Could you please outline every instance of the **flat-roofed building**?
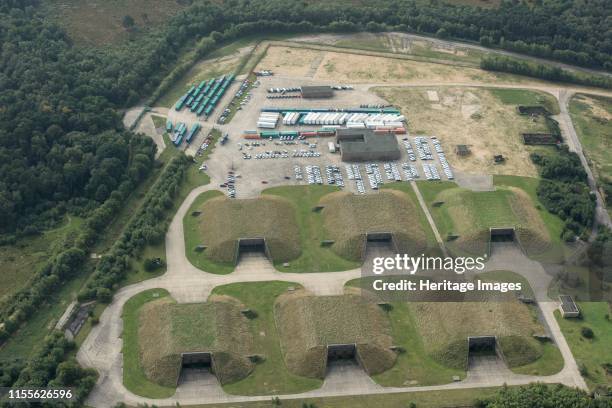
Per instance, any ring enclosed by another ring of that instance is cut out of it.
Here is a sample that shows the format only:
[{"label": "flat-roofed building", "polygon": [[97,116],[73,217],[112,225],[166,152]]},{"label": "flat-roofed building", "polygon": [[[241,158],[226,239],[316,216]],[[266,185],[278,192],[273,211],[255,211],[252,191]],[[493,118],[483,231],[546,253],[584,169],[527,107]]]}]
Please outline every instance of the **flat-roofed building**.
[{"label": "flat-roofed building", "polygon": [[343,161],[387,161],[398,160],[401,154],[395,133],[383,133],[377,134],[369,129],[338,129],[336,132],[336,139],[337,143],[340,147],[341,156]]},{"label": "flat-roofed building", "polygon": [[302,98],[319,99],[329,98],[333,97],[333,89],[329,86],[301,86],[301,92]]},{"label": "flat-roofed building", "polygon": [[560,295],[559,297],[560,303],[560,310],[562,317],[567,318],[572,318],[577,317],[581,314],[578,307],[571,296],[567,295]]}]

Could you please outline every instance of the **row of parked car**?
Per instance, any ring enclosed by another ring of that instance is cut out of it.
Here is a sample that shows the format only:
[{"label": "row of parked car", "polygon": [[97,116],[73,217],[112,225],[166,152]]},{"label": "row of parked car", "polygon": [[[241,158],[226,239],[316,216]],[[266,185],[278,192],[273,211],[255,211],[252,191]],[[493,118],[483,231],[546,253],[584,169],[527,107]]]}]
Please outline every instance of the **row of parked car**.
[{"label": "row of parked car", "polygon": [[236,183],[236,176],[233,171],[229,171],[228,173],[227,180],[225,183],[220,184],[221,189],[222,188],[227,188],[228,192],[228,196],[231,198],[235,198],[236,196],[235,181]]},{"label": "row of parked car", "polygon": [[438,155],[440,163],[446,176],[450,180],[454,179],[454,175],[446,158],[441,145],[439,141],[436,137],[432,137],[432,143]]}]

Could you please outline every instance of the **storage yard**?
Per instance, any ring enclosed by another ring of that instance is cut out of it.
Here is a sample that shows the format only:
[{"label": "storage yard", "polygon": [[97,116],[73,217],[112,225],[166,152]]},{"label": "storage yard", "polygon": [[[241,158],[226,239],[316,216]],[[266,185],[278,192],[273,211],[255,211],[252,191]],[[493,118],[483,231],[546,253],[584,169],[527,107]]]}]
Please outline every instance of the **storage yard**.
[{"label": "storage yard", "polygon": [[[250,74],[236,77],[230,73],[207,79],[195,76],[197,82],[185,85],[184,93],[167,115],[172,128],[171,139],[188,153],[195,154],[204,144],[201,139],[215,127],[222,131],[224,144],[211,158],[208,172],[215,180],[225,180],[229,170],[243,176],[239,188],[227,194],[238,198],[253,197],[266,185],[326,183],[326,178],[315,176],[331,166],[335,166],[346,190],[363,194],[374,191],[383,183],[413,180],[454,180],[464,174],[506,174],[534,176],[538,173],[528,157],[532,148],[523,144],[517,132],[546,132],[541,121],[519,115],[500,90],[446,88],[438,86],[430,87],[379,86],[390,81],[411,83],[431,77],[442,83],[452,80],[493,81],[499,78],[487,72],[469,68],[453,68],[427,63],[287,46],[272,44]],[[400,156],[363,158],[346,152],[335,139],[338,129],[370,129],[382,139],[392,134],[400,145]],[[395,78],[382,76],[380,69],[405,65],[417,70]],[[383,166],[393,173],[393,179],[379,178],[372,182],[368,174]],[[367,62],[373,75],[354,73]],[[461,144],[469,153],[461,156],[456,152]],[[351,70],[351,76],[333,75],[347,69]],[[494,161],[494,155],[503,155],[504,163]],[[509,82],[519,83],[525,79],[512,77]],[[216,99],[217,108],[209,105]],[[295,178],[310,173],[311,177]],[[181,101],[185,105],[178,111]],[[348,174],[346,163],[351,166]]]},{"label": "storage yard", "polygon": [[[245,198],[256,196],[266,186],[293,184],[323,184],[334,185],[354,193],[364,194],[377,191],[382,184],[416,180],[454,180],[453,171],[445,155],[452,152],[452,147],[446,147],[433,135],[411,134],[407,131],[410,121],[409,112],[404,113],[371,93],[348,85],[331,83],[327,86],[334,91],[331,97],[302,98],[299,93],[311,85],[271,75],[258,77],[251,88],[244,90],[244,82],[234,81],[231,74],[192,85],[168,113],[167,131],[173,144],[194,155],[208,144],[205,136],[210,128],[220,128],[223,135],[219,147],[209,160],[206,171],[218,180],[225,180],[229,171],[234,178],[227,192],[230,197]],[[219,126],[220,118],[224,118],[225,110],[215,110],[214,105],[231,106],[235,94],[242,91],[246,102],[241,102],[231,122]],[[296,98],[268,99],[269,95],[288,95],[297,94]]]}]

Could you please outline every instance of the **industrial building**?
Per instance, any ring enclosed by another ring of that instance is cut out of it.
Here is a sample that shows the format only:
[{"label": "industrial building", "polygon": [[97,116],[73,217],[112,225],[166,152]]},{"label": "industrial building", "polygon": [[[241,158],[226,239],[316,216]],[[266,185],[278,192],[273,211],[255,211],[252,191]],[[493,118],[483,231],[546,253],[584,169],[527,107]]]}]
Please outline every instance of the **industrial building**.
[{"label": "industrial building", "polygon": [[396,137],[393,133],[376,133],[370,129],[337,129],[336,134],[336,141],[340,148],[341,156],[343,161],[389,161],[398,160],[401,155],[398,143]]},{"label": "industrial building", "polygon": [[333,97],[333,89],[329,86],[301,86],[301,92],[302,98],[318,99],[329,98]]}]

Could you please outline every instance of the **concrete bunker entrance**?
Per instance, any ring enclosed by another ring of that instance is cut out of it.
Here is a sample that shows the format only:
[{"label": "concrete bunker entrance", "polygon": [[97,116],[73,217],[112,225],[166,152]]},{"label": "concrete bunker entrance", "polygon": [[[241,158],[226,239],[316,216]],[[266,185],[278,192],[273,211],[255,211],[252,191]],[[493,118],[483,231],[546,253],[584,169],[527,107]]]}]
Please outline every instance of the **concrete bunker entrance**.
[{"label": "concrete bunker entrance", "polygon": [[258,237],[253,238],[243,238],[239,239],[238,244],[238,248],[237,255],[236,264],[244,258],[266,257],[269,261],[271,259],[265,238]]},{"label": "concrete bunker entrance", "polygon": [[517,249],[523,253],[525,253],[518,236],[515,227],[501,227],[499,228],[490,228],[489,245],[489,249],[488,253],[491,254],[496,251],[498,252],[507,251],[512,251]]},{"label": "concrete bunker entrance", "polygon": [[516,242],[516,234],[514,228],[490,228],[490,240],[492,243],[499,242]]},{"label": "concrete bunker entrance", "polygon": [[489,355],[497,355],[497,342],[495,336],[478,336],[476,337],[468,337],[468,350],[470,356]]},{"label": "concrete bunker entrance", "polygon": [[357,361],[357,351],[356,344],[331,344],[327,346],[327,360],[328,364],[335,361],[350,360]]},{"label": "concrete bunker entrance", "polygon": [[182,360],[181,365],[181,369],[207,369],[213,373],[213,364],[212,353],[208,352],[191,352],[189,353],[182,353],[181,356]]},{"label": "concrete bunker entrance", "polygon": [[366,238],[364,243],[365,247],[363,253],[364,260],[372,257],[388,255],[397,253],[397,246],[395,240],[394,234],[389,232],[370,232],[366,234]]},{"label": "concrete bunker entrance", "polygon": [[215,390],[220,387],[220,383],[215,371],[214,364],[214,359],[212,353],[208,352],[188,352],[181,354],[181,366],[178,378],[177,386],[186,387],[185,389],[197,388],[198,390],[207,389]]}]

